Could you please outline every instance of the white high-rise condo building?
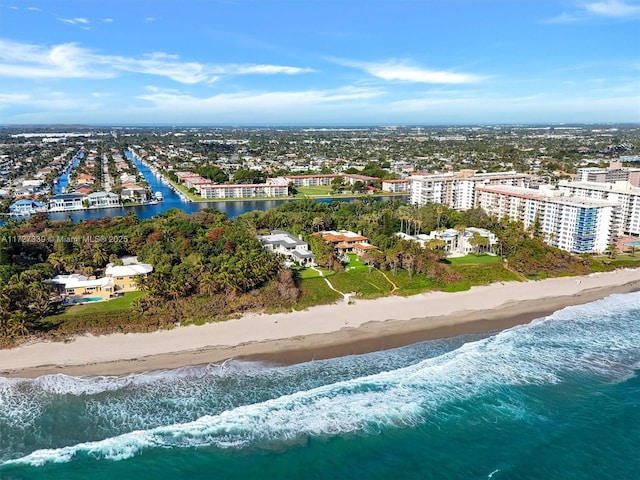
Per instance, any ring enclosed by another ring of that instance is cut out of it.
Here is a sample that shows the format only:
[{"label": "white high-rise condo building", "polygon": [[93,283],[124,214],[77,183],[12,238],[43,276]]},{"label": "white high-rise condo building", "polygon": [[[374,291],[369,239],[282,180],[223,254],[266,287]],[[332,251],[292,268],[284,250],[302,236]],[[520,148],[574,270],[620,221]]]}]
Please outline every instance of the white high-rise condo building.
[{"label": "white high-rise condo building", "polygon": [[513,172],[484,173],[478,174],[471,170],[464,170],[454,173],[419,175],[410,177],[411,185],[410,184],[411,204],[421,206],[427,203],[434,203],[443,204],[455,209],[463,210],[473,208],[476,204],[476,189],[481,186],[498,185],[505,185],[522,187],[527,185],[531,178],[529,175]]},{"label": "white high-rise condo building", "polygon": [[586,182],[574,182],[560,181],[558,189],[568,195],[581,198],[606,200],[616,202],[618,206],[617,213],[619,220],[618,226],[616,234],[619,236],[625,235],[640,236],[640,188],[632,186],[627,182],[606,183]]},{"label": "white high-rise condo building", "polygon": [[478,205],[490,214],[500,217],[506,217],[523,222],[525,228],[538,228],[547,243],[567,251],[577,253],[603,253],[614,240],[619,229],[618,205],[615,201],[565,196],[560,191],[540,190],[497,185],[477,188]]}]

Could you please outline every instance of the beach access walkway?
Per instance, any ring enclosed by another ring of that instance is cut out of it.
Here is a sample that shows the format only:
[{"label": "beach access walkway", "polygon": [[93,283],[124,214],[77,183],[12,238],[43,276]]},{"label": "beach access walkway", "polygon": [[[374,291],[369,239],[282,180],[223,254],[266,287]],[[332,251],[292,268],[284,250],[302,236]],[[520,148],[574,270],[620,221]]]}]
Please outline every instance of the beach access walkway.
[{"label": "beach access walkway", "polygon": [[322,277],[327,284],[330,289],[338,293],[343,296],[343,299],[347,302],[349,301],[350,295],[344,293],[336,289],[331,283],[324,275],[322,271],[314,266],[310,267],[312,269],[317,272],[318,272],[319,276]]}]

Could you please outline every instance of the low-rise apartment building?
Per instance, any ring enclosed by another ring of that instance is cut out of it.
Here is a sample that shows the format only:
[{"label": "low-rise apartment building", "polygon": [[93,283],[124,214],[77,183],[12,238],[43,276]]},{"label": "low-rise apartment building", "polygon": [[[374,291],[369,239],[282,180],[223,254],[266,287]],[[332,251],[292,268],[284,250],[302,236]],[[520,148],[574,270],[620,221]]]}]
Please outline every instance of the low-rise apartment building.
[{"label": "low-rise apartment building", "polygon": [[268,178],[266,184],[258,184],[216,185],[212,184],[199,187],[199,192],[203,199],[241,198],[270,197],[284,197],[288,196],[288,184],[270,183]]},{"label": "low-rise apartment building", "polygon": [[394,193],[404,193],[409,191],[411,183],[409,179],[397,179],[393,180],[382,180],[382,190],[387,192]]}]

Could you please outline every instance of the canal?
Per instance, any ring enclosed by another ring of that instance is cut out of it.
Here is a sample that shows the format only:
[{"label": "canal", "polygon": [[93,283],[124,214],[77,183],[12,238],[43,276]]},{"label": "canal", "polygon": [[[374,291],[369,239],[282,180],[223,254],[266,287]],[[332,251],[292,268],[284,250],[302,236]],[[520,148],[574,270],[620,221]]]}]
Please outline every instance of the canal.
[{"label": "canal", "polygon": [[65,193],[67,187],[69,183],[69,179],[70,175],[73,171],[78,165],[80,161],[84,156],[84,150],[79,150],[73,158],[71,162],[67,165],[61,174],[57,179],[52,188],[52,193],[55,195]]},{"label": "canal", "polygon": [[[129,151],[125,149],[125,154],[135,165],[148,183],[153,192],[161,192],[165,200],[154,205],[141,205],[100,209],[90,209],[66,212],[55,212],[49,213],[49,218],[56,220],[62,220],[69,217],[75,222],[88,219],[96,219],[106,217],[123,216],[130,212],[135,214],[139,219],[147,219],[167,211],[172,208],[177,208],[187,213],[191,213],[204,209],[214,209],[223,213],[231,218],[256,210],[264,211],[278,206],[285,202],[295,201],[293,198],[285,198],[265,200],[250,200],[234,201],[230,200],[206,202],[186,202],[167,185],[162,180],[162,176],[153,172]],[[316,201],[331,203],[335,199],[323,198]],[[402,201],[407,201],[407,197],[396,197],[390,197]],[[350,201],[354,198],[341,198],[340,201]],[[384,200],[388,197],[376,197],[377,200]]]}]

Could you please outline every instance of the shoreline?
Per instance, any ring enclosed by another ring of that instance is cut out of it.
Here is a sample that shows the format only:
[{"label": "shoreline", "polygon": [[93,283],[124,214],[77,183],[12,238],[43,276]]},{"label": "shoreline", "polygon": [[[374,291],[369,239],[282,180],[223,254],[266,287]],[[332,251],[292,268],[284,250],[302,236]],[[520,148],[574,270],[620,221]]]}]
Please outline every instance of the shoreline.
[{"label": "shoreline", "polygon": [[72,375],[118,375],[220,362],[230,359],[256,360],[290,364],[388,349],[432,339],[447,338],[467,334],[491,333],[527,323],[569,306],[592,302],[616,293],[628,293],[640,290],[640,269],[626,269],[580,277],[562,277],[539,281],[499,283],[454,293],[430,292],[409,297],[386,297],[374,300],[357,300],[353,306],[343,303],[312,307],[304,311],[278,314],[250,314],[234,320],[146,333],[77,336],[70,342],[36,342],[0,352],[0,376],[32,378],[43,375],[61,373]]}]

